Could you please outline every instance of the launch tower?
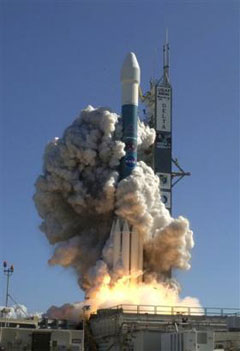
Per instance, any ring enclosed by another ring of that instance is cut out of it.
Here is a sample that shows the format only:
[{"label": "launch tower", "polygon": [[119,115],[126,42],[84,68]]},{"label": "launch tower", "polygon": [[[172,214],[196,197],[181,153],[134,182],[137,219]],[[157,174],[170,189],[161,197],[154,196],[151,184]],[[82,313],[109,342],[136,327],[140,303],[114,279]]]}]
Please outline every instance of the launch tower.
[{"label": "launch tower", "polygon": [[[163,74],[161,78],[157,80],[155,79],[151,79],[150,84],[150,90],[144,95],[140,92],[140,97],[146,108],[145,112],[147,121],[150,127],[154,128],[156,132],[156,137],[151,158],[150,163],[155,172],[159,176],[160,182],[161,198],[166,207],[171,213],[172,209],[172,187],[185,176],[190,174],[189,172],[185,172],[179,165],[177,159],[172,158],[172,88],[169,77],[169,49],[168,36],[166,32],[166,41],[163,47]],[[177,170],[178,171],[173,171],[173,164]]]}]

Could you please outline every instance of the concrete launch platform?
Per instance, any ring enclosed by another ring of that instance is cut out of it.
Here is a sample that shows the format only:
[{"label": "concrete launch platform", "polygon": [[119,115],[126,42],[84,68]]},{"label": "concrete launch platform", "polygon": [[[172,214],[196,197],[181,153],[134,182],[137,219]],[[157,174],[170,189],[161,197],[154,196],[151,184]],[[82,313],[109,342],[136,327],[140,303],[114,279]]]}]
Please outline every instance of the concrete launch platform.
[{"label": "concrete launch platform", "polygon": [[140,305],[122,305],[107,309],[98,310],[96,314],[91,316],[90,321],[91,330],[99,350],[114,350],[118,351],[122,350],[143,351],[193,351],[197,350],[210,351],[221,349],[222,350],[240,350],[240,310],[236,309],[214,308],[199,308],[176,306],[175,307]]}]

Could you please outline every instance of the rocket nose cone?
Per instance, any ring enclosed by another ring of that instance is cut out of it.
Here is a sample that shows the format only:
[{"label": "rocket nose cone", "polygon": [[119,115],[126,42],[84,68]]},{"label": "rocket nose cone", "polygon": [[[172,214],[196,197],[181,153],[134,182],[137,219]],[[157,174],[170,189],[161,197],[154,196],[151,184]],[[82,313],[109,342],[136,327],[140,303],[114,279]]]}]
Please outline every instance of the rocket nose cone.
[{"label": "rocket nose cone", "polygon": [[133,52],[129,52],[126,56],[123,64],[123,68],[124,66],[133,67],[138,67],[139,69],[139,66],[136,56]]},{"label": "rocket nose cone", "polygon": [[140,68],[136,57],[134,53],[133,52],[129,52],[126,57],[123,64],[121,71],[121,81],[124,82],[133,82],[140,83]]}]

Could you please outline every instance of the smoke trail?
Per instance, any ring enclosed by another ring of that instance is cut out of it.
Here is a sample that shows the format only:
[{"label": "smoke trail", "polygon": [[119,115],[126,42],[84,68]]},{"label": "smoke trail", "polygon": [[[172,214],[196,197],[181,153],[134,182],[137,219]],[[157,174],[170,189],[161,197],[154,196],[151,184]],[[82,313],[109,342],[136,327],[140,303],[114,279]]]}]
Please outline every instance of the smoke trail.
[{"label": "smoke trail", "polygon": [[[35,205],[42,220],[41,228],[54,248],[54,254],[49,260],[50,264],[54,265],[58,264],[64,267],[73,267],[77,273],[80,286],[89,298],[95,296],[103,286],[112,284],[116,282],[116,275],[112,268],[112,243],[109,237],[113,216],[118,215],[125,219],[141,233],[144,241],[144,268],[146,281],[152,281],[161,282],[166,280],[166,272],[172,268],[189,269],[190,251],[194,244],[188,221],[184,218],[173,219],[160,199],[159,180],[151,168],[144,161],[148,162],[148,156],[155,138],[155,131],[139,121],[138,146],[140,161],[130,176],[118,183],[118,168],[121,158],[125,155],[124,144],[121,140],[121,117],[106,108],[95,108],[88,106],[72,124],[65,131],[62,138],[56,138],[47,145],[44,156],[43,174],[36,180],[36,192],[34,196]],[[118,272],[118,278],[121,278],[121,272]]]}]

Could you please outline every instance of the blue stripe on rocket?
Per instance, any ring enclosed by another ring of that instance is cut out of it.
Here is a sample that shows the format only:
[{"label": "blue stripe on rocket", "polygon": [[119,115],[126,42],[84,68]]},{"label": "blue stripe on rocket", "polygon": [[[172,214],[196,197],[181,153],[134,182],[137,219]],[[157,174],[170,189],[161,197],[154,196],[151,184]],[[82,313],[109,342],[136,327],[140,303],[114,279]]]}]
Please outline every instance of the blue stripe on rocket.
[{"label": "blue stripe on rocket", "polygon": [[126,155],[121,159],[120,168],[120,180],[121,180],[127,177],[131,174],[137,163],[137,143],[138,117],[137,112],[138,106],[132,105],[122,105],[122,117],[123,135],[122,140],[125,144],[125,149]]}]

